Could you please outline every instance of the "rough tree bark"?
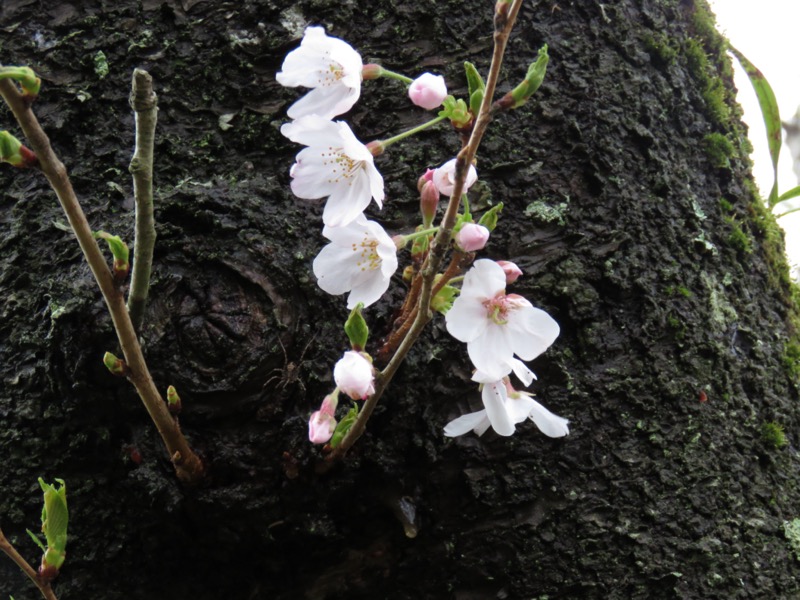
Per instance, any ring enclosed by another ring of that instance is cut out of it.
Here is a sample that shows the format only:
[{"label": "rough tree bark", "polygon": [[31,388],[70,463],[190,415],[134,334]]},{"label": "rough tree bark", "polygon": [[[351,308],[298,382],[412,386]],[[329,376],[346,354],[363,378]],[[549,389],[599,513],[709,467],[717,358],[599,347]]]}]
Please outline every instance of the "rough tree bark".
[{"label": "rough tree bark", "polygon": [[[127,99],[131,70],[143,66],[154,76],[159,101],[154,282],[144,335],[147,356],[160,386],[175,385],[183,398],[182,426],[209,463],[210,481],[198,489],[181,488],[132,388],[107,374],[100,360],[114,340],[100,297],[41,176],[0,170],[0,523],[31,562],[39,558],[23,532],[38,521],[37,476],[66,479],[72,518],[67,563],[55,586],[61,599],[580,598],[789,598],[798,595],[798,566],[782,525],[800,514],[795,311],[778,230],[754,192],[726,56],[700,1],[529,2],[511,42],[504,89],[518,80],[542,43],[550,44],[551,66],[535,103],[494,123],[480,153],[481,203],[504,201],[503,226],[487,253],[518,262],[527,274],[515,289],[556,317],[563,331],[553,348],[534,363],[541,402],[572,421],[569,437],[551,441],[526,424],[511,438],[442,438],[446,421],[479,405],[464,350],[437,325],[423,337],[345,464],[323,477],[313,471],[318,450],[306,441],[306,419],[331,386],[330,367],[343,350],[343,302],[318,291],[308,268],[322,241],[319,203],[295,200],[288,190],[288,169],[297,150],[277,133],[294,93],[275,84],[274,74],[308,22],[322,24],[370,59],[402,72],[440,71],[463,93],[462,59],[486,68],[490,52],[490,3],[475,0],[354,3],[321,0],[220,2],[163,0],[44,3],[12,0],[0,8],[3,64],[31,64],[44,78],[37,112],[72,175],[94,226],[130,238],[132,203],[128,174],[133,130]],[[454,154],[456,135],[443,129],[401,146],[377,162],[391,184],[382,218],[390,229],[408,226],[416,210],[415,177]],[[380,138],[423,120],[392,81],[371,83],[350,117],[361,140]],[[0,560],[0,594],[33,599],[37,595],[9,561]],[[790,445],[779,449],[762,434],[763,424],[782,424]],[[396,295],[368,312],[385,327]],[[416,538],[405,536],[403,514],[414,507]],[[15,130],[4,111],[1,126]]]}]

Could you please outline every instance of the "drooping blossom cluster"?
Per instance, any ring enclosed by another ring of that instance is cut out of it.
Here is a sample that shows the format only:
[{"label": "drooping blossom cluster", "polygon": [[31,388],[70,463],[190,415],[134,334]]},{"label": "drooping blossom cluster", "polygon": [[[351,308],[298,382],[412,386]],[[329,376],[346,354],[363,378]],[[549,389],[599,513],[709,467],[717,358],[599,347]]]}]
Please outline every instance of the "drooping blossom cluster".
[{"label": "drooping blossom cluster", "polygon": [[[276,79],[284,86],[309,88],[308,93],[289,108],[288,115],[293,121],[282,126],[280,133],[303,147],[290,171],[292,192],[301,199],[327,199],[322,215],[324,236],[330,241],[313,261],[313,271],[322,290],[333,295],[348,294],[346,306],[359,314],[362,307],[373,305],[385,294],[398,267],[397,250],[405,246],[405,236],[390,237],[379,224],[363,214],[373,201],[381,210],[385,199],[384,181],[372,158],[383,151],[384,142],[362,143],[345,122],[332,120],[352,108],[361,95],[362,80],[390,74],[409,83],[408,96],[415,105],[430,111],[454,102],[442,77],[426,73],[412,81],[375,65],[364,65],[358,52],[342,40],[327,36],[322,27],[307,27],[300,47],[288,54]],[[510,436],[520,422],[530,418],[547,436],[558,437],[568,434],[567,420],[551,413],[532,398],[532,394],[514,389],[509,377],[512,372],[528,387],[535,376],[522,361],[533,360],[550,346],[559,334],[559,326],[550,316],[517,294],[506,294],[505,287],[523,273],[513,262],[478,259],[463,278],[460,292],[448,285],[450,296],[435,305],[445,314],[447,331],[465,344],[476,371],[472,379],[480,385],[484,409],[457,418],[445,427],[445,436],[458,436],[472,430],[481,435],[491,426],[499,435]],[[336,387],[309,419],[309,440],[324,444],[337,436],[336,410],[340,391],[353,400],[365,400],[375,392],[375,373],[371,359],[351,337],[354,350],[346,352],[332,370]],[[410,239],[426,234],[435,219],[440,195],[451,196],[455,191],[457,159],[452,159],[422,176],[419,183],[422,224]],[[497,219],[473,223],[464,195],[465,211],[451,238],[456,249],[470,258],[485,247]],[[477,170],[470,164],[464,178],[463,195],[477,180]]]}]

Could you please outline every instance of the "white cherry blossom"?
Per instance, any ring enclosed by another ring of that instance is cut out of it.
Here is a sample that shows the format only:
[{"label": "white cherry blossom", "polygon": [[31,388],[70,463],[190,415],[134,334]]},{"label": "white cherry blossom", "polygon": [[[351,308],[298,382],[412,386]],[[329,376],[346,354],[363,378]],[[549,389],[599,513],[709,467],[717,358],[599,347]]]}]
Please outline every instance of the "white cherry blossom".
[{"label": "white cherry blossom", "polygon": [[294,195],[304,199],[328,198],[323,214],[323,220],[326,226],[343,226],[355,220],[367,207],[372,199],[381,207],[384,196],[384,181],[374,164],[373,155],[365,145],[358,141],[348,125],[344,122],[330,121],[316,115],[311,115],[281,126],[281,133],[292,141],[307,146],[298,155],[290,173],[292,177],[291,186]]},{"label": "white cherry blossom", "polygon": [[468,353],[475,367],[494,381],[498,381],[519,367],[514,362],[514,354],[526,361],[534,359],[548,348],[559,334],[559,326],[546,312],[533,306],[524,298],[518,295],[505,293],[506,276],[501,266],[487,258],[476,261],[465,277],[460,294],[446,315],[446,323],[449,333],[462,342],[467,343]]},{"label": "white cherry blossom", "polygon": [[327,36],[323,27],[308,27],[305,31],[301,46],[287,55],[282,65],[282,69],[275,77],[280,84],[289,87],[301,86],[313,89],[292,105],[287,113],[290,118],[296,119],[308,115],[315,114],[329,120],[350,110],[360,96],[363,63],[360,55],[348,44],[341,39]]},{"label": "white cherry blossom", "polygon": [[515,426],[527,419],[533,421],[542,433],[553,438],[566,436],[569,432],[568,420],[554,414],[532,398],[532,394],[514,389],[506,378],[500,381],[487,381],[486,375],[479,372],[472,379],[483,380],[482,397],[485,409],[458,417],[446,425],[444,430],[445,436],[452,437],[462,435],[472,430],[480,436],[491,426],[500,436],[511,436],[515,431]]},{"label": "white cherry blossom", "polygon": [[395,243],[377,222],[367,220],[362,213],[356,220],[343,227],[325,227],[322,234],[332,242],[323,248],[313,262],[313,270],[320,287],[329,294],[338,295],[350,291],[346,307],[351,310],[360,302],[367,306],[377,301],[387,290],[391,277],[398,267],[397,250]]}]

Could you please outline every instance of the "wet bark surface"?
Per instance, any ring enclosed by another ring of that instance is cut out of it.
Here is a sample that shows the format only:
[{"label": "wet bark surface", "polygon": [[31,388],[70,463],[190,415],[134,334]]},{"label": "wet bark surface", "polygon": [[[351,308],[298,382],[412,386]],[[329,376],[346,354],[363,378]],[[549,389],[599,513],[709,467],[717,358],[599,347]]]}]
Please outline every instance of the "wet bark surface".
[{"label": "wet bark surface", "polygon": [[[502,90],[519,80],[541,44],[550,44],[551,67],[534,103],[495,122],[480,152],[476,209],[502,200],[506,208],[487,255],[516,261],[526,273],[514,288],[557,319],[563,332],[552,348],[533,363],[539,400],[572,423],[569,437],[551,441],[528,422],[512,437],[442,437],[445,422],[480,405],[464,348],[446,335],[441,319],[423,335],[346,462],[324,476],[314,473],[319,451],[306,440],[306,419],[332,387],[331,368],[344,349],[344,302],[318,290],[309,266],[322,244],[320,202],[296,200],[290,194],[288,170],[298,149],[277,131],[296,95],[273,81],[285,53],[297,45],[306,24],[321,24],[373,61],[412,75],[424,70],[444,73],[456,95],[465,91],[461,60],[488,67],[492,24],[486,2],[357,3],[159,0],[76,3],[9,0],[0,9],[2,63],[31,65],[44,79],[36,111],[70,173],[93,227],[132,238],[131,184],[127,169],[133,146],[133,121],[127,100],[133,67],[152,73],[159,99],[154,280],[144,337],[146,354],[159,386],[176,385],[183,399],[182,427],[208,463],[209,481],[191,490],[180,486],[140,402],[128,383],[108,375],[100,358],[116,344],[104,306],[53,195],[38,174],[0,169],[0,524],[32,563],[39,560],[23,529],[35,529],[41,505],[36,477],[66,479],[71,516],[67,563],[55,586],[61,599],[260,598],[790,598],[798,594],[798,568],[782,524],[798,516],[797,389],[790,367],[791,302],[774,227],[753,195],[743,138],[716,41],[704,28],[705,8],[689,1],[541,2],[524,7],[512,40]],[[416,178],[456,153],[458,136],[444,128],[398,146],[376,161],[389,185],[381,220],[390,231],[413,226],[417,208]],[[424,120],[394,81],[369,82],[348,119],[362,141],[385,137]],[[20,599],[38,597],[19,571],[0,560],[0,592]],[[367,312],[377,339],[401,296],[397,291]],[[761,435],[764,422],[780,422],[790,443],[778,450]],[[726,163],[708,149],[710,133],[725,135],[734,146]],[[3,127],[14,130],[9,113],[2,111]]]}]

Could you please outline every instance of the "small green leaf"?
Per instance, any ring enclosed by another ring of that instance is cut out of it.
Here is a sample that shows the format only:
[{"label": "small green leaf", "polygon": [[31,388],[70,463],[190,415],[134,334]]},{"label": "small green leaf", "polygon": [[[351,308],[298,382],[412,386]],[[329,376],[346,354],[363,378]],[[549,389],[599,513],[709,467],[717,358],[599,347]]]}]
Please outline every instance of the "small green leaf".
[{"label": "small green leaf", "polygon": [[502,202],[493,207],[482,215],[478,223],[480,225],[486,227],[489,231],[493,231],[497,224],[499,214],[502,210],[504,206]]},{"label": "small green leaf", "polygon": [[352,427],[358,417],[359,411],[358,405],[354,404],[352,408],[348,412],[338,423],[331,439],[329,443],[332,448],[336,448],[341,442]]},{"label": "small green leaf", "polygon": [[778,202],[780,202],[794,198],[800,196],[800,186],[796,186],[798,187],[793,188],[786,192],[785,192],[778,197]]},{"label": "small green leaf", "polygon": [[729,50],[737,59],[745,71],[756,93],[766,129],[770,155],[773,167],[774,180],[768,201],[769,208],[773,207],[779,202],[778,193],[777,168],[782,141],[781,122],[777,100],[769,83],[761,71],[754,66],[743,54],[730,45]]},{"label": "small green leaf", "polygon": [[129,250],[127,244],[118,236],[110,234],[104,231],[98,231],[93,234],[96,239],[102,239],[106,241],[113,256],[116,261],[127,264],[129,257]]},{"label": "small green leaf", "polygon": [[469,62],[465,62],[464,64],[468,86],[468,92],[471,98],[476,91],[485,91],[485,84],[482,77],[473,64]]},{"label": "small green leaf", "polygon": [[27,534],[28,533],[31,538],[42,551],[42,552],[46,552],[47,550],[46,546],[42,543],[38,536],[28,529],[26,529]]},{"label": "small green leaf", "polygon": [[364,303],[358,303],[351,312],[344,325],[344,329],[353,350],[358,351],[363,351],[366,346],[369,334],[369,329],[367,324],[361,313],[364,307]]}]

